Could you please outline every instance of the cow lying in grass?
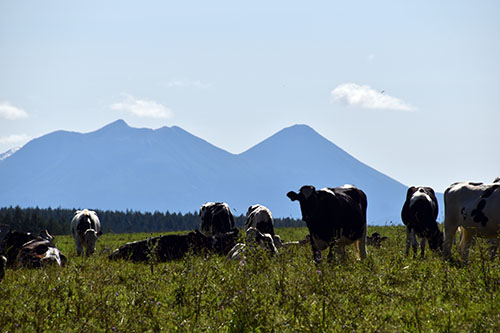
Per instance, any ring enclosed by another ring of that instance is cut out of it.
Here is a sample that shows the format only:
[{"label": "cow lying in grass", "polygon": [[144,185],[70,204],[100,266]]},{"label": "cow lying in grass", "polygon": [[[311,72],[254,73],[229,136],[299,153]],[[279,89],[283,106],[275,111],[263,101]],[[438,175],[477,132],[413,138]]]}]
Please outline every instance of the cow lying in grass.
[{"label": "cow lying in grass", "polygon": [[263,233],[253,227],[249,227],[246,231],[246,239],[245,243],[237,243],[229,252],[226,258],[233,260],[240,260],[245,258],[245,253],[254,252],[259,249],[265,251],[271,256],[277,255],[278,253],[277,246],[275,245],[274,238],[268,233]]},{"label": "cow lying in grass", "polygon": [[120,259],[129,260],[138,262],[143,261],[154,261],[163,262],[181,259],[189,253],[197,255],[211,253],[222,255],[226,255],[229,251],[236,243],[239,236],[239,230],[235,229],[226,233],[210,236],[203,235],[199,230],[180,235],[176,234],[156,237],[128,243],[115,250],[108,258],[114,260]]},{"label": "cow lying in grass", "polygon": [[0,241],[0,254],[3,254],[7,260],[7,267],[22,267],[35,268],[44,266],[47,264],[56,264],[60,266],[64,265],[66,261],[66,257],[57,249],[53,243],[53,237],[45,230],[41,232],[38,236],[29,233],[12,230],[7,226],[1,226],[2,232],[2,238]]}]

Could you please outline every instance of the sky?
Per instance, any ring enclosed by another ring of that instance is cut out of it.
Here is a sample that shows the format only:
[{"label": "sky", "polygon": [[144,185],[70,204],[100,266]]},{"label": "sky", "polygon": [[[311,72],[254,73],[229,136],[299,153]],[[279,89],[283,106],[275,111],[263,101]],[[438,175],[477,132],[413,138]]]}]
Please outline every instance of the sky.
[{"label": "sky", "polygon": [[297,124],[307,124],[359,160],[407,185],[428,185],[441,192],[452,182],[467,180],[491,182],[500,172],[500,1],[494,1],[190,1],[0,1],[0,153],[56,130],[91,132],[117,119],[123,119],[132,127],[158,128],[165,126],[178,126],[231,153],[241,153],[285,127]]}]

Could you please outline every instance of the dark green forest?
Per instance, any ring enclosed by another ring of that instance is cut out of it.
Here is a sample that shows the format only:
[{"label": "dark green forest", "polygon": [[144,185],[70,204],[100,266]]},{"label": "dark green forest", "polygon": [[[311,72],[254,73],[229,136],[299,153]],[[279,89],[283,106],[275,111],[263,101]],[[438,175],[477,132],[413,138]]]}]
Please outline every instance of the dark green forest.
[{"label": "dark green forest", "polygon": [[[183,214],[179,213],[161,212],[157,211],[153,213],[149,212],[129,211],[125,211],[95,210],[97,213],[101,222],[102,232],[107,233],[163,232],[194,230],[200,226],[200,220],[198,212]],[[23,208],[17,207],[0,208],[0,224],[5,224],[16,230],[37,233],[42,230],[47,229],[52,235],[62,235],[70,233],[70,223],[76,209],[50,208]],[[300,227],[306,225],[300,220],[285,218],[274,218],[275,227]],[[235,216],[235,223],[238,228],[243,227],[245,220],[245,215]]]}]

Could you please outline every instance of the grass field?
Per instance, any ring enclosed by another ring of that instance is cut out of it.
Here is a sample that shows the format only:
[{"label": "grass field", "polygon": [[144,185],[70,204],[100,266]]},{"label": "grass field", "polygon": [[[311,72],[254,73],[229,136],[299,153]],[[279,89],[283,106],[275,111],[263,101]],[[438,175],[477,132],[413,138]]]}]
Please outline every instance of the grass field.
[{"label": "grass field", "polygon": [[[57,246],[68,256],[68,263],[64,268],[50,267],[39,270],[20,269],[7,271],[4,280],[0,282],[0,331],[51,331],[106,332],[167,331],[301,331],[379,331],[383,332],[406,331],[479,331],[500,332],[500,259],[489,261],[486,245],[479,241],[472,248],[469,265],[446,262],[428,250],[424,260],[404,256],[405,233],[402,227],[369,227],[369,233],[377,231],[391,239],[380,248],[368,247],[368,258],[362,262],[354,260],[353,250],[349,248],[349,258],[342,264],[328,264],[325,259],[319,267],[313,263],[309,245],[283,249],[278,257],[270,258],[261,253],[247,259],[245,264],[227,261],[221,257],[189,257],[181,261],[165,263],[143,264],[108,260],[107,256],[113,249],[126,242],[146,238],[151,234],[105,234],[98,241],[96,254],[90,258],[77,257],[72,239],[68,236],[56,237]],[[304,239],[307,229],[278,229],[283,240]]]}]

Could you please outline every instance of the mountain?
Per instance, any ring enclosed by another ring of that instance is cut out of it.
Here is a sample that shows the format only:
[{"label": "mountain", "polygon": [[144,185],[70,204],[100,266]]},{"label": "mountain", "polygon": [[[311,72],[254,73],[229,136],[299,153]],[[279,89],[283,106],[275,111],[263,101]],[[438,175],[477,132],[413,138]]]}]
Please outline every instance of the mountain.
[{"label": "mountain", "polygon": [[353,184],[366,191],[368,198],[368,224],[400,223],[399,215],[406,193],[406,186],[360,162],[306,125],[297,125],[286,128],[241,154],[231,154],[175,126],[156,129],[131,128],[122,120],[118,120],[96,131],[85,134],[65,131],[57,131],[33,140],[12,155],[0,161],[0,206],[20,205],[24,207],[28,206],[125,210],[188,212],[197,211],[205,201],[225,201],[231,206],[235,214],[245,214],[249,205],[256,203],[265,204],[278,217],[300,217],[299,204],[286,198],[286,193],[291,190],[297,191],[302,185],[309,184],[319,188]]},{"label": "mountain", "polygon": [[0,154],[0,162],[5,159],[9,157],[19,150],[22,147],[14,147],[16,148],[9,149],[9,150],[5,152]]}]

